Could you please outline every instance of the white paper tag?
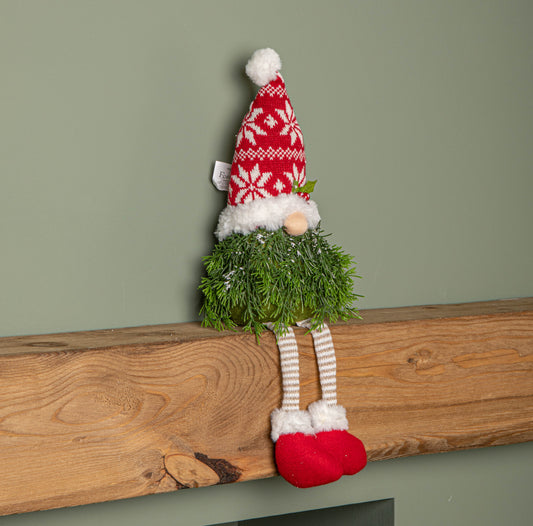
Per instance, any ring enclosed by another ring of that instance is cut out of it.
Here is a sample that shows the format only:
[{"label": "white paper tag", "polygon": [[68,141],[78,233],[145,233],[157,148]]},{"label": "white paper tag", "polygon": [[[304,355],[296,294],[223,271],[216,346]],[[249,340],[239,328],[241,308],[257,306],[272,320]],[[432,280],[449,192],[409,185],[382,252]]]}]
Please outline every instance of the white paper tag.
[{"label": "white paper tag", "polygon": [[229,183],[231,172],[231,164],[219,161],[216,161],[215,164],[212,179],[213,183],[218,190],[223,191],[228,191],[229,187]]}]

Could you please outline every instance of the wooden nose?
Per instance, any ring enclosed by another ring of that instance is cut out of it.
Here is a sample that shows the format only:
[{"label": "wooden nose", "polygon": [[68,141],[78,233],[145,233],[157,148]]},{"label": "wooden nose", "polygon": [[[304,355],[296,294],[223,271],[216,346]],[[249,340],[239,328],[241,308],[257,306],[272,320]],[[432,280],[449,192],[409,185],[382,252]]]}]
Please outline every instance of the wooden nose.
[{"label": "wooden nose", "polygon": [[307,231],[308,227],[308,223],[305,215],[301,212],[297,211],[292,213],[285,219],[284,223],[284,227],[286,231],[289,235],[298,236],[303,234]]}]

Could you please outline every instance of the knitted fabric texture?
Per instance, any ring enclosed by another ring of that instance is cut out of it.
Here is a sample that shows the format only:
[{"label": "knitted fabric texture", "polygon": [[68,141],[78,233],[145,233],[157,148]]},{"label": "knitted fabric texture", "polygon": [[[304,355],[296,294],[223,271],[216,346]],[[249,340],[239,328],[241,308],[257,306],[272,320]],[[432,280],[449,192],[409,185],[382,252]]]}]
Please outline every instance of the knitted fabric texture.
[{"label": "knitted fabric texture", "polygon": [[[282,409],[290,411],[299,410],[299,392],[300,388],[299,369],[299,356],[297,344],[292,327],[287,327],[287,332],[282,335],[276,335],[277,343],[280,355],[280,365],[282,373],[282,388],[283,392]],[[272,329],[274,325],[270,323],[266,325]]]},{"label": "knitted fabric texture", "polygon": [[[336,356],[330,330],[325,323],[322,330],[312,330],[311,333],[314,343],[314,348],[318,366],[323,400],[329,405],[334,406],[337,404],[336,367]],[[311,329],[311,325],[310,320],[305,320],[297,323],[298,326]]]},{"label": "knitted fabric texture", "polygon": [[[302,133],[286,91],[284,80],[278,72],[276,78],[261,88],[252,104],[248,113],[244,118],[238,136],[231,171],[228,198],[228,204],[233,206],[250,202],[256,199],[275,197],[281,194],[291,194],[294,182],[299,188],[306,184],[305,165],[305,156]],[[298,193],[303,199],[309,200],[309,193]]]},{"label": "knitted fabric texture", "polygon": [[266,60],[264,54],[256,52],[246,67],[252,81],[257,77],[256,72],[260,73],[259,77],[272,79],[261,87],[242,122],[237,138],[229,182],[227,206],[220,215],[218,225],[215,233],[220,241],[234,233],[248,234],[258,228],[274,231],[284,226],[285,219],[295,211],[303,214],[310,229],[316,228],[321,221],[316,204],[309,197],[309,187],[302,191],[306,184],[306,162],[302,132],[296,118],[286,90],[284,79],[278,71],[271,69],[281,65],[279,58],[273,50],[258,50],[268,51]]}]

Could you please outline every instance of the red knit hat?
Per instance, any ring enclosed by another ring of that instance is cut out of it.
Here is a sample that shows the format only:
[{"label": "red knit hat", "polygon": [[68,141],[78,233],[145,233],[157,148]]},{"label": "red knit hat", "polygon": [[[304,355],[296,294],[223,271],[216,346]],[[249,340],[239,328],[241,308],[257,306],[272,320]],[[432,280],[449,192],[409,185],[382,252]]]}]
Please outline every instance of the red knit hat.
[{"label": "red knit hat", "polygon": [[229,183],[228,204],[220,216],[216,234],[220,240],[233,233],[247,234],[260,227],[272,231],[281,228],[286,217],[295,211],[303,213],[310,228],[315,228],[320,220],[316,204],[309,199],[309,194],[298,190],[303,188],[306,183],[303,137],[285,88],[285,83],[279,72],[281,65],[280,58],[274,50],[268,48],[255,51],[246,67],[246,72],[253,82],[261,87],[245,116],[238,134]]}]

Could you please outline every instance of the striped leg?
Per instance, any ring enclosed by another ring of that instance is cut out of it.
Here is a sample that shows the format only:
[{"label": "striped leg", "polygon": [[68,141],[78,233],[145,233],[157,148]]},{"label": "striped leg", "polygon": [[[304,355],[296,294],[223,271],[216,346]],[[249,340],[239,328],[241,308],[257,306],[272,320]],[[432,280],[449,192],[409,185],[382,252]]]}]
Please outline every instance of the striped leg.
[{"label": "striped leg", "polygon": [[[330,330],[328,326],[324,324],[323,330],[312,330],[311,333],[313,339],[316,357],[319,371],[322,394],[322,398],[327,405],[334,406],[337,404],[336,373],[336,357]],[[309,319],[296,324],[302,327],[310,328],[310,324]]]},{"label": "striped leg", "polygon": [[[311,419],[310,412],[299,410],[299,358],[296,339],[292,328],[288,327],[282,333],[276,334],[277,343],[280,355],[283,396],[281,408],[274,410],[271,415],[272,430],[270,434],[275,445],[275,458],[278,471],[287,481],[297,487],[310,487],[330,483],[340,478],[344,472],[342,465],[328,452],[319,447],[317,441]],[[272,325],[266,325],[272,330]]]},{"label": "striped leg", "polygon": [[288,411],[299,410],[299,393],[300,389],[299,370],[299,358],[297,344],[293,329],[288,327],[283,335],[276,335],[278,348],[279,348],[282,379],[283,396],[281,408]]},{"label": "striped leg", "polygon": [[[278,348],[280,355],[280,361],[282,380],[282,388],[283,394],[281,408],[274,410],[271,416],[272,428],[271,437],[275,443],[281,435],[295,433],[303,433],[309,435],[313,434],[310,416],[307,411],[303,411],[299,410],[300,387],[299,368],[299,357],[296,339],[292,328],[288,327],[281,333],[275,333]],[[268,329],[273,330],[273,324],[267,324]]]},{"label": "striped leg", "polygon": [[[317,442],[321,448],[339,461],[345,475],[352,475],[363,469],[367,462],[367,457],[363,443],[356,437],[348,433],[348,422],[345,408],[337,404],[336,381],[336,361],[334,348],[329,328],[325,324],[322,330],[311,330],[319,371],[322,394],[322,399],[311,404],[308,408]],[[298,323],[299,326],[310,328],[309,320]]]}]

